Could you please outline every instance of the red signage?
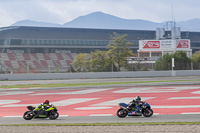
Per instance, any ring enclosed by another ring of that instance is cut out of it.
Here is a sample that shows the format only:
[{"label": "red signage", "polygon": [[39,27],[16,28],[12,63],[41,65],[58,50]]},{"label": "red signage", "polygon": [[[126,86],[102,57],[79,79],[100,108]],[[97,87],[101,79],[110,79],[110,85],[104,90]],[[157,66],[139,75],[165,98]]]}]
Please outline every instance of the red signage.
[{"label": "red signage", "polygon": [[160,48],[160,41],[144,41],[142,42],[143,44],[142,43],[143,48]]},{"label": "red signage", "polygon": [[189,40],[177,40],[176,43],[176,48],[189,48]]}]

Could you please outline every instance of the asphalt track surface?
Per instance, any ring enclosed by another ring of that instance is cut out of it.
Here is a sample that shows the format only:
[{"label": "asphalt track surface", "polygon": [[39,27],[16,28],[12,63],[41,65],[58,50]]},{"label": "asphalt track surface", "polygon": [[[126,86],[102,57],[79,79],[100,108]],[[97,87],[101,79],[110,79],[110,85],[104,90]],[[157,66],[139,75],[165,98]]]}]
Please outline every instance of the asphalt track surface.
[{"label": "asphalt track surface", "polygon": [[[186,114],[154,115],[151,118],[139,117],[134,116],[134,117],[119,118],[115,116],[64,116],[60,116],[57,120],[39,119],[34,119],[29,121],[25,121],[22,117],[0,117],[0,124],[26,124],[47,123],[103,123],[124,122],[178,122],[183,122],[200,121],[200,114],[196,113],[197,114]],[[79,83],[100,82],[107,82],[138,81],[148,81],[169,80],[186,80],[190,79],[191,80],[200,79],[200,77],[196,76],[192,76],[190,77],[170,77],[148,78],[136,78],[104,79],[88,79],[66,80],[50,80],[18,81],[0,81],[0,84],[7,85],[28,84],[40,84],[59,83]],[[182,81],[178,82],[171,82],[147,83],[133,84],[119,85],[97,86],[85,86],[81,87],[82,88],[101,87],[120,87],[124,86],[128,87],[137,86],[155,86],[182,85],[200,85],[199,81]],[[72,89],[79,89],[81,88],[80,87],[69,87]],[[59,89],[57,88],[49,88],[49,90]],[[0,92],[4,92],[9,90],[0,90]],[[199,98],[195,100],[200,101]],[[63,89],[65,88],[60,88]],[[22,90],[17,90],[20,91]]]},{"label": "asphalt track surface", "polygon": [[40,119],[25,120],[21,117],[1,117],[0,120],[0,125],[5,124],[36,124],[45,123],[45,124],[49,123],[50,124],[55,123],[59,124],[57,123],[138,123],[159,122],[199,122],[200,120],[200,115],[196,114],[187,114],[183,115],[153,115],[152,117],[148,118],[146,118],[142,116],[129,116],[125,118],[119,118],[116,116],[80,116],[66,117],[62,116],[57,119],[58,120]]}]

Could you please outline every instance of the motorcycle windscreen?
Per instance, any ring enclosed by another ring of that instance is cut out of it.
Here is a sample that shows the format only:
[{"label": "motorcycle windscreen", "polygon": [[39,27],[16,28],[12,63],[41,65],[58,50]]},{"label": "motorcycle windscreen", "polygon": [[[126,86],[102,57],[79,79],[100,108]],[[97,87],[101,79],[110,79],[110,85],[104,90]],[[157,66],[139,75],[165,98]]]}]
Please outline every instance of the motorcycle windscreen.
[{"label": "motorcycle windscreen", "polygon": [[128,105],[125,103],[119,103],[119,106],[127,107]]}]

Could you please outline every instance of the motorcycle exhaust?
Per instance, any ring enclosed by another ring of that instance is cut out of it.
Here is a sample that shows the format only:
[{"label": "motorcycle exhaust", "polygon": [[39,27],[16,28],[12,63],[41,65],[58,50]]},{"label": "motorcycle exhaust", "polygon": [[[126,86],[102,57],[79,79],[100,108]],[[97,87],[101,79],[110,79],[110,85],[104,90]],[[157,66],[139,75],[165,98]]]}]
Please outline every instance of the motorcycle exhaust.
[{"label": "motorcycle exhaust", "polygon": [[121,108],[128,111],[129,112],[130,112],[126,107],[120,106]]}]

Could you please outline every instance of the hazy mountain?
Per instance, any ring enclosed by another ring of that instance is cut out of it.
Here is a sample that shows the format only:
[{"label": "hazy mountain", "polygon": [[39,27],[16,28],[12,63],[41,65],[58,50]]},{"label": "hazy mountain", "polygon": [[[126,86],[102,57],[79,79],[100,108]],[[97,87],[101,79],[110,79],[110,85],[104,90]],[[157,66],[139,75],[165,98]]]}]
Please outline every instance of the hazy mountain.
[{"label": "hazy mountain", "polygon": [[96,12],[83,16],[81,16],[75,19],[70,22],[63,24],[66,27],[73,27],[90,28],[96,28],[113,29],[135,29],[140,30],[144,29],[149,30],[155,30],[157,26],[158,27],[162,25],[161,24],[152,22],[150,21],[143,20],[137,19],[134,20],[124,19],[107,14],[100,12]]},{"label": "hazy mountain", "polygon": [[30,20],[21,20],[23,21],[19,21],[11,25],[12,26],[28,26],[43,27],[59,27],[62,25],[58,24],[43,22],[38,22]]},{"label": "hazy mountain", "polygon": [[[159,27],[166,27],[166,22],[158,23],[145,20],[137,19],[124,19],[111,15],[100,12],[96,12],[83,16],[81,16],[69,22],[63,24],[63,25],[51,23],[39,22],[29,20],[19,21],[12,25],[13,26],[30,26],[49,27],[65,27],[84,28],[91,28],[110,29],[123,29],[142,30],[154,30]],[[198,17],[197,19],[193,19],[186,21],[181,21],[176,23],[177,26],[182,28],[180,29],[183,31],[200,31],[200,20]]]},{"label": "hazy mountain", "polygon": [[193,19],[186,21],[182,21],[178,22],[178,24],[181,28],[182,29],[186,30],[187,31],[200,31],[200,18],[195,18],[197,19]]}]

